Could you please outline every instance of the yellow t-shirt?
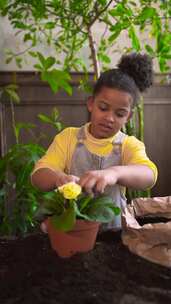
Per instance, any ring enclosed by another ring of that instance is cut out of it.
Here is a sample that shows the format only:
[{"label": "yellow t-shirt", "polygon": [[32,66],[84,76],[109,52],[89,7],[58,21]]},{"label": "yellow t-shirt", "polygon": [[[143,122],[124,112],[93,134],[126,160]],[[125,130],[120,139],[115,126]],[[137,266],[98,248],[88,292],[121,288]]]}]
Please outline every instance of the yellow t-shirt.
[{"label": "yellow t-shirt", "polygon": [[[80,128],[70,127],[65,129],[60,133],[56,135],[52,143],[49,147],[46,153],[36,164],[33,172],[37,171],[40,168],[50,168],[53,170],[60,170],[65,172],[69,172],[70,167],[73,153],[75,149],[77,142],[77,135]],[[146,165],[153,170],[154,174],[154,184],[157,179],[157,169],[154,163],[147,157],[145,149],[144,143],[140,141],[133,136],[126,136],[123,142],[122,146],[121,157],[122,161],[122,165],[126,165],[137,164]],[[85,124],[85,130],[86,138],[84,143],[88,150],[92,153],[100,156],[104,156],[108,154],[112,151],[113,147],[112,143],[116,135],[110,138],[100,139],[95,138],[89,133],[88,128],[89,124]]]}]

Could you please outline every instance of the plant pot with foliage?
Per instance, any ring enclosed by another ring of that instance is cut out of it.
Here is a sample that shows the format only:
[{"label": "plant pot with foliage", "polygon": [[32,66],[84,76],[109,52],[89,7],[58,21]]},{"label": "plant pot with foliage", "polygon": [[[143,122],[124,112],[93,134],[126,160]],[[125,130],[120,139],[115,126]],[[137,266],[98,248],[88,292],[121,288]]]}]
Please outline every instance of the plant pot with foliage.
[{"label": "plant pot with foliage", "polygon": [[46,225],[52,248],[56,251],[59,256],[64,257],[69,257],[77,253],[90,251],[94,247],[98,231],[101,223],[107,223],[112,221],[120,212],[120,208],[116,207],[110,197],[102,196],[93,197],[82,192],[81,188],[77,183],[70,182],[58,188],[55,192],[55,194],[51,200],[44,201],[37,212],[37,216],[43,215],[48,216],[44,222],[45,226]]}]

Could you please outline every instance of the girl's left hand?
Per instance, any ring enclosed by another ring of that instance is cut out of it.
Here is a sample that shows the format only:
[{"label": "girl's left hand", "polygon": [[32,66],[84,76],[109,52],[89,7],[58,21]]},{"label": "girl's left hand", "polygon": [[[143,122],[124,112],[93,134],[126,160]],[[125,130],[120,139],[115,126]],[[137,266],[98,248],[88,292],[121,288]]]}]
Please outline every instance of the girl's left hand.
[{"label": "girl's left hand", "polygon": [[79,181],[80,186],[84,188],[86,192],[91,194],[94,192],[96,192],[103,193],[107,185],[113,185],[117,183],[118,179],[118,177],[117,170],[114,170],[114,168],[110,169],[98,170],[91,171],[87,171],[83,176],[82,175]]}]

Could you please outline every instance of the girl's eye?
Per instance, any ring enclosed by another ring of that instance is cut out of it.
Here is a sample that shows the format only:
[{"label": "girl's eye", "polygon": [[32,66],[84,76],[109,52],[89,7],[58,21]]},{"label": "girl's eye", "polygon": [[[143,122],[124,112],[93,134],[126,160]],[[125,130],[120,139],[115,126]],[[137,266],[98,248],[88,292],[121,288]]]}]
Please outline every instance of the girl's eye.
[{"label": "girl's eye", "polygon": [[119,117],[125,117],[126,115],[126,113],[123,113],[119,112],[115,114]]},{"label": "girl's eye", "polygon": [[107,109],[107,107],[103,106],[99,106],[99,109],[102,111],[106,111]]}]

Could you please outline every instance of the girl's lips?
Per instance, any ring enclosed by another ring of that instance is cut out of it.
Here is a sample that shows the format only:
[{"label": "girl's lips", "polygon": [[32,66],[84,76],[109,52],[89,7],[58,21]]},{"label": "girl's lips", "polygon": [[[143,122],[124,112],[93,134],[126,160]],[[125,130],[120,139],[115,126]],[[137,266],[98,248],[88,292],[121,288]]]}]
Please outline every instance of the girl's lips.
[{"label": "girl's lips", "polygon": [[111,131],[114,129],[112,127],[108,125],[100,124],[100,127],[106,130]]}]

